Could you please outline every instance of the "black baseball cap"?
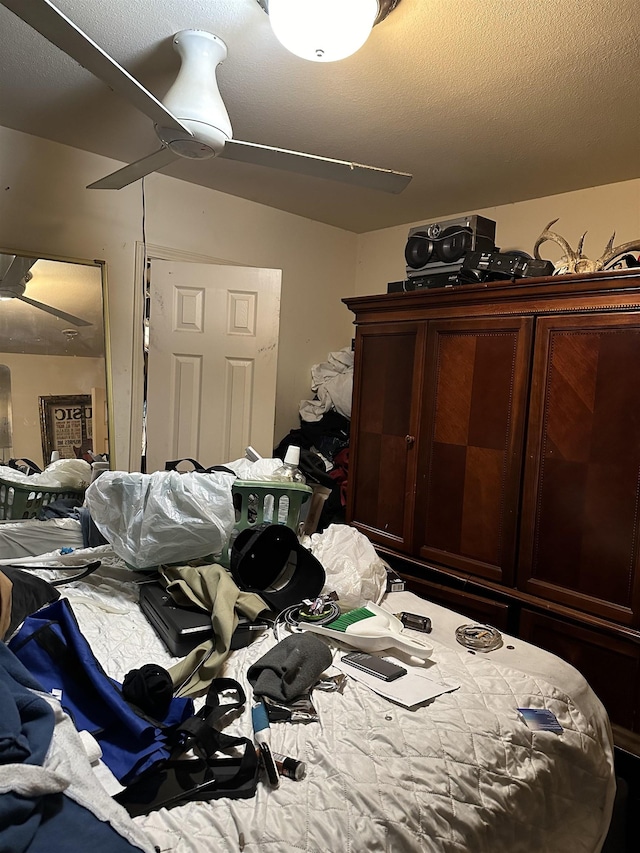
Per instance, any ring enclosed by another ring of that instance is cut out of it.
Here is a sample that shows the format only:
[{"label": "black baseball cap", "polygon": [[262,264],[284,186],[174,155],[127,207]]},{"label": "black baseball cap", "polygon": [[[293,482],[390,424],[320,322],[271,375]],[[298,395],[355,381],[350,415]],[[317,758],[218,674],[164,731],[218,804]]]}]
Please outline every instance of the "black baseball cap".
[{"label": "black baseball cap", "polygon": [[326,575],[323,566],[300,542],[292,529],[282,524],[266,524],[240,531],[233,542],[230,561],[230,571],[235,582],[240,589],[258,594],[274,612],[279,612],[306,599],[313,599],[319,596],[325,583]]}]

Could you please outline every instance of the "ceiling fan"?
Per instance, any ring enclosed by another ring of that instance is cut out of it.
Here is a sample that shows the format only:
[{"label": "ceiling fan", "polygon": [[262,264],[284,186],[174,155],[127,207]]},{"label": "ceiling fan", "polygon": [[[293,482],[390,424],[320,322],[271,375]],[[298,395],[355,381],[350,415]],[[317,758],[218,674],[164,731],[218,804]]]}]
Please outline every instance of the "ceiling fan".
[{"label": "ceiling fan", "polygon": [[32,299],[24,295],[27,283],[34,277],[31,268],[36,262],[38,258],[30,258],[13,255],[0,255],[0,300],[17,299],[67,322],[77,326],[91,326],[91,323],[54,307]]},{"label": "ceiling fan", "polygon": [[150,173],[161,169],[179,158],[198,159],[221,157],[333,180],[392,193],[400,193],[412,178],[409,174],[233,139],[230,120],[217,86],[216,68],[227,56],[226,44],[218,36],[199,30],[183,30],[174,36],[173,43],[181,58],[181,67],[176,80],[162,103],[157,99],[48,0],[0,0],[3,5],[153,120],[162,147],[155,152],[89,185],[90,189],[120,189]]}]

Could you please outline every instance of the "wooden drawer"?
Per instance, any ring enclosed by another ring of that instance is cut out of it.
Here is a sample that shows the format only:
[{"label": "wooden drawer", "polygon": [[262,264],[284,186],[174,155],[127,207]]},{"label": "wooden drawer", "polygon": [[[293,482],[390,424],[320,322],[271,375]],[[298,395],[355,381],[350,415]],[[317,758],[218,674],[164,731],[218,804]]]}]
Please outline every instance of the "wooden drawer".
[{"label": "wooden drawer", "polygon": [[599,631],[522,608],[520,616],[519,637],[551,652],[570,663],[583,674],[606,708],[612,722],[631,730],[640,731],[640,647],[634,643]]},{"label": "wooden drawer", "polygon": [[441,585],[430,581],[404,575],[407,589],[428,600],[453,610],[475,621],[491,625],[499,630],[507,632],[509,621],[509,606],[475,594]]}]

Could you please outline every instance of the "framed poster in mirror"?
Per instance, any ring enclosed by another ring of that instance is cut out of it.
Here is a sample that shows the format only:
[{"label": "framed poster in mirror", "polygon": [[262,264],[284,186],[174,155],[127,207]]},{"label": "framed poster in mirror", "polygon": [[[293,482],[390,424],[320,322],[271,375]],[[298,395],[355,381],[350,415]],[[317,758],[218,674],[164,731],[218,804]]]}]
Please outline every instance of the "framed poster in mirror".
[{"label": "framed poster in mirror", "polygon": [[43,396],[39,397],[43,456],[45,460],[50,460],[53,452],[57,451],[59,458],[83,458],[90,462],[87,452],[93,452],[93,427],[92,398],[90,394],[85,395]]}]

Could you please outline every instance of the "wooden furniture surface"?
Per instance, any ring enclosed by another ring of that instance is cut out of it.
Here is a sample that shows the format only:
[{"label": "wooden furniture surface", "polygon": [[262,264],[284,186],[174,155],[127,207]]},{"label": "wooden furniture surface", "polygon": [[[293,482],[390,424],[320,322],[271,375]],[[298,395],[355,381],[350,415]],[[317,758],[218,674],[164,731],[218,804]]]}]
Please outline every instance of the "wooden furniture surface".
[{"label": "wooden furniture surface", "polygon": [[472,285],[344,299],[356,316],[355,361],[347,520],[368,536],[413,591],[542,646],[570,661],[586,676],[606,706],[614,725],[640,733],[640,272],[626,270]]}]

